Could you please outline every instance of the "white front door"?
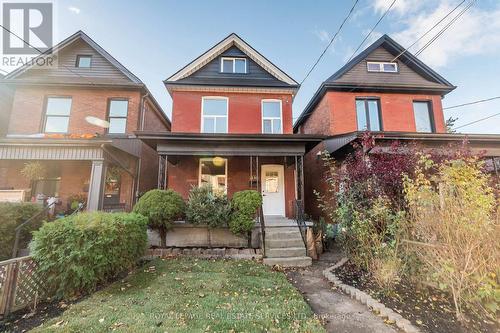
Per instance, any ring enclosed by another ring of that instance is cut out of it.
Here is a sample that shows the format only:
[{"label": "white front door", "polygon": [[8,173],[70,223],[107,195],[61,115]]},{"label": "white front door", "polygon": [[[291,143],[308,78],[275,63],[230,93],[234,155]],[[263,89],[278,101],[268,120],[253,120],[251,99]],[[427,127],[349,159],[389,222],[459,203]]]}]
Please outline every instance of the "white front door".
[{"label": "white front door", "polygon": [[285,216],[285,204],[284,181],[284,165],[262,165],[261,170],[261,189],[263,197],[263,209],[264,215],[272,215]]}]

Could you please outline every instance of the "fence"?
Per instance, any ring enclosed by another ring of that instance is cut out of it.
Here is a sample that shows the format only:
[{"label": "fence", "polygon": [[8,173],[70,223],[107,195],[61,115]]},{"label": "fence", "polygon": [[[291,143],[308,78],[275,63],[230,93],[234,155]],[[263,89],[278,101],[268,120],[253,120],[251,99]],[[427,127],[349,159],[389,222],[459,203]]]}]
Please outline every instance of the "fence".
[{"label": "fence", "polygon": [[4,316],[14,311],[21,309],[30,305],[34,305],[41,300],[47,298],[47,291],[46,291],[43,278],[36,274],[36,264],[30,256],[25,256],[0,262],[0,316]]}]

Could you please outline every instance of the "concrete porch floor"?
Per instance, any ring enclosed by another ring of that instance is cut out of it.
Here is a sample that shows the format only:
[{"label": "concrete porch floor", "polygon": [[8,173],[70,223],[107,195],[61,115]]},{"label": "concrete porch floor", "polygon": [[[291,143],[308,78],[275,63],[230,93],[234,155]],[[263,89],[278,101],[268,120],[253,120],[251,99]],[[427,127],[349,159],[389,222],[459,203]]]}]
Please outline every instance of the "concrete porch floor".
[{"label": "concrete porch floor", "polygon": [[[286,217],[282,216],[272,215],[265,215],[264,218],[264,222],[266,227],[297,227],[297,223],[294,219],[290,219]],[[309,227],[313,227],[313,222],[306,221],[306,225]]]}]

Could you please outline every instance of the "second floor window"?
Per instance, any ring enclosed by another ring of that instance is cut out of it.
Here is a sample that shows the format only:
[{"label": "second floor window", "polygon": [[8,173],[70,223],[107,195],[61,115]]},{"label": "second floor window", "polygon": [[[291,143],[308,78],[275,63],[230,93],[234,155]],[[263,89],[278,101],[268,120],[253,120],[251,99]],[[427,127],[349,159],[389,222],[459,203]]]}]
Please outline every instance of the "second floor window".
[{"label": "second floor window", "polygon": [[126,128],[128,109],[128,100],[120,99],[111,99],[109,103],[109,108],[108,113],[109,115],[108,119],[109,123],[108,134],[122,134],[126,133]]},{"label": "second floor window", "polygon": [[380,115],[379,100],[374,98],[357,98],[356,101],[357,125],[357,129],[360,131],[368,130],[371,131],[380,131],[382,128],[381,124]]},{"label": "second floor window", "polygon": [[44,128],[44,132],[49,133],[67,133],[68,131],[70,112],[71,112],[72,98],[70,97],[49,97],[47,100]]},{"label": "second floor window", "polygon": [[224,97],[202,97],[202,113],[201,128],[203,133],[228,133],[228,99]]},{"label": "second floor window", "polygon": [[434,130],[433,121],[430,104],[428,101],[414,101],[413,104],[414,115],[416,127],[416,132],[423,132],[432,133]]},{"label": "second floor window", "polygon": [[282,117],[281,100],[262,100],[262,132],[268,134],[282,134]]}]

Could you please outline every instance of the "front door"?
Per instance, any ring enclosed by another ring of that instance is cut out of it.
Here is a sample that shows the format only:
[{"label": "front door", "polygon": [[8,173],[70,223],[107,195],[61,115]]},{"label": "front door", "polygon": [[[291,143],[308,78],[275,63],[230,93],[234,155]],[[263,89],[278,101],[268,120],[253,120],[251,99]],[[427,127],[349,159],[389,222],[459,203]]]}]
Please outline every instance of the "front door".
[{"label": "front door", "polygon": [[261,189],[263,197],[263,209],[264,215],[272,215],[285,216],[285,204],[284,181],[284,169],[283,165],[262,165],[261,172]]}]

